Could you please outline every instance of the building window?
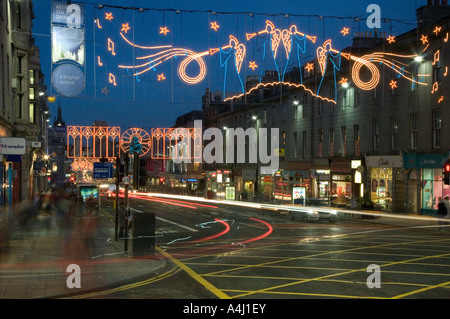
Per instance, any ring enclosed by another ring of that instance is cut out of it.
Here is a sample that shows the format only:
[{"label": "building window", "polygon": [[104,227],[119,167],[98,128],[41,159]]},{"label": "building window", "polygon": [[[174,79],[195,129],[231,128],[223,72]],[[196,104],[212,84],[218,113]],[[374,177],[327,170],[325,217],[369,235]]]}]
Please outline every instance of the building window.
[{"label": "building window", "polygon": [[303,102],[302,106],[303,118],[306,118],[307,114],[307,95],[305,94],[303,94]]},{"label": "building window", "polygon": [[378,120],[374,119],[373,122],[373,147],[374,151],[378,151],[379,143],[379,124]]},{"label": "building window", "polygon": [[297,136],[297,132],[295,132],[293,133],[294,143],[294,158],[297,158],[298,143]]},{"label": "building window", "polygon": [[329,153],[330,157],[333,157],[334,155],[334,143],[335,139],[334,134],[334,129],[332,128],[330,128],[329,133],[330,133],[329,136],[330,140]]},{"label": "building window", "polygon": [[434,110],[433,113],[433,148],[440,148],[441,146],[441,111],[439,110]]},{"label": "building window", "polygon": [[347,146],[346,141],[347,143],[346,136],[346,128],[347,127],[343,126],[341,128],[341,143],[342,141],[341,147],[341,151],[342,157],[345,157],[346,155]]},{"label": "building window", "polygon": [[19,94],[18,93],[16,100],[16,117],[18,118],[22,118],[22,103],[23,95]]},{"label": "building window", "polygon": [[342,108],[353,107],[355,107],[355,94],[354,89],[353,87],[349,87],[343,90],[342,101]]},{"label": "building window", "polygon": [[35,98],[35,89],[33,88],[29,88],[29,98],[30,100],[34,100]]},{"label": "building window", "polygon": [[354,155],[356,156],[360,156],[360,138],[359,125],[354,125]]},{"label": "building window", "polygon": [[411,149],[417,149],[418,132],[417,121],[417,113],[413,113],[410,115],[411,127]]},{"label": "building window", "polygon": [[319,129],[318,132],[318,157],[323,157],[323,142],[324,136],[323,129]]},{"label": "building window", "polygon": [[35,120],[35,105],[37,104],[33,103],[30,103],[29,108],[29,123],[35,124],[36,123]]},{"label": "building window", "polygon": [[29,84],[33,85],[34,83],[35,85],[35,71],[34,69],[30,69],[29,72]]},{"label": "building window", "polygon": [[306,150],[307,144],[306,146],[307,140],[307,132],[305,131],[303,131],[302,138],[302,158],[306,158]]},{"label": "building window", "polygon": [[398,117],[394,116],[396,117],[392,117],[392,126],[391,133],[392,131],[391,144],[392,150],[397,150],[398,148]]},{"label": "building window", "polygon": [[16,70],[17,74],[22,74],[22,67],[24,56],[22,55],[18,55],[17,58],[17,63],[16,68],[17,66]]}]

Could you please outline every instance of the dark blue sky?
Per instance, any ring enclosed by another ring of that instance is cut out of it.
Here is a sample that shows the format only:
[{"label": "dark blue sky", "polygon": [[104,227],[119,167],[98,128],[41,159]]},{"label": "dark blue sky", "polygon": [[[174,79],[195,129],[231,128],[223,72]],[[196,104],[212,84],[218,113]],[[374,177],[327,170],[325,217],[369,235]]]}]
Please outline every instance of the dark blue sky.
[{"label": "dark blue sky", "polygon": [[[107,37],[112,39],[122,54],[121,58],[107,60],[109,71],[115,73],[118,79],[126,79],[126,72],[116,66],[120,64],[135,64],[139,61],[126,54],[126,47],[111,23],[111,29],[96,30],[92,21],[97,17],[104,18],[104,11],[94,9],[93,3],[117,6],[167,10],[146,11],[142,14],[129,15],[134,11],[114,9],[115,24],[129,23],[133,31],[129,36],[137,44],[149,46],[169,44],[199,52],[226,45],[230,34],[245,43],[245,33],[263,30],[265,26],[264,20],[272,20],[277,27],[285,29],[294,24],[305,33],[317,36],[317,42],[305,53],[305,58],[314,58],[316,47],[326,39],[332,39],[334,48],[343,49],[351,44],[352,36],[359,31],[372,31],[366,27],[366,18],[371,14],[366,12],[368,5],[375,4],[380,6],[382,18],[391,20],[381,23],[380,31],[397,36],[415,27],[416,9],[426,4],[426,0],[402,0],[398,1],[376,0],[314,0],[283,0],[269,1],[265,0],[189,1],[146,1],[92,0],[85,3],[86,17],[86,89],[76,97],[59,97],[50,84],[52,70],[50,29],[51,0],[34,0],[35,17],[33,35],[40,49],[42,69],[45,75],[49,93],[57,95],[56,103],[50,104],[53,116],[60,102],[63,110],[63,117],[67,125],[90,125],[97,120],[105,120],[109,125],[125,127],[140,127],[146,129],[153,127],[171,127],[175,122],[176,117],[194,109],[201,109],[201,98],[207,87],[214,91],[223,90],[224,70],[220,65],[219,53],[204,58],[208,69],[205,79],[197,85],[188,85],[178,80],[177,67],[182,59],[172,58],[153,71],[146,72],[139,78],[139,82],[131,80],[132,85],[112,87],[108,95],[99,93],[101,88],[108,85],[104,71],[95,66],[97,56],[106,56],[107,50],[104,44]],[[247,44],[245,71],[242,71],[242,78],[253,73],[248,68],[249,61],[258,61],[262,46],[254,45]],[[154,28],[164,25],[168,26],[170,33],[164,37]],[[217,21],[221,27],[217,33],[208,28],[211,21]],[[345,27],[350,27],[350,35],[343,37],[340,31]],[[164,72],[166,79],[162,82],[157,81],[156,76]],[[217,11],[216,15],[206,12],[187,12],[192,11]],[[183,14],[177,14],[168,9],[179,9]],[[253,17],[247,14],[230,14],[243,12],[253,13]],[[230,86],[226,90],[237,89]],[[360,18],[359,22],[355,21],[356,16]]]}]

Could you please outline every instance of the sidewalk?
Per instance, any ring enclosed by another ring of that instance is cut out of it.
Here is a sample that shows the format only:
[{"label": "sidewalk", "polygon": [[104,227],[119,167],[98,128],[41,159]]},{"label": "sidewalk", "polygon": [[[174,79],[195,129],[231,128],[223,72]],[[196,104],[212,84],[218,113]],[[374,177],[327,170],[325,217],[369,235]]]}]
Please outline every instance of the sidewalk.
[{"label": "sidewalk", "polygon": [[[124,240],[115,240],[114,223],[107,212],[103,211],[94,215],[77,217],[71,227],[62,227],[57,225],[55,217],[39,216],[22,227],[14,229],[9,239],[7,249],[0,249],[0,299],[64,298],[83,293],[93,292],[117,287],[134,281],[148,279],[166,267],[166,260],[156,251],[154,255],[138,256],[132,256],[132,242],[128,239],[128,252],[124,252]],[[79,269],[81,287],[69,288],[67,284],[76,283],[74,269],[67,271],[68,266],[73,264],[78,265]]]}]

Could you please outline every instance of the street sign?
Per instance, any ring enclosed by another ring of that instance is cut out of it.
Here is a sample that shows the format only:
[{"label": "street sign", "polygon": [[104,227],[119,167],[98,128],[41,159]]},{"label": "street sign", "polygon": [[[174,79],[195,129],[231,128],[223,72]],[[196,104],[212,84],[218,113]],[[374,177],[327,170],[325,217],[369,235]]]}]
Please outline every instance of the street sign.
[{"label": "street sign", "polygon": [[93,172],[93,178],[103,179],[104,178],[112,178],[113,176],[113,167],[112,163],[104,163],[96,162],[94,163]]},{"label": "street sign", "polygon": [[130,176],[124,176],[122,179],[123,184],[125,185],[129,185],[131,181],[131,180]]}]

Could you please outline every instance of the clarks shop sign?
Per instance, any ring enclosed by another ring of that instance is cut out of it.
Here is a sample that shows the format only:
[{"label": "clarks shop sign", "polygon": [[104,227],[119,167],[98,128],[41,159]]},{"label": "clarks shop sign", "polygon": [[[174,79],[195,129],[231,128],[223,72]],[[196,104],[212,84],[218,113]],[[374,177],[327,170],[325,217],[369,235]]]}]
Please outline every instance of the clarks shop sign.
[{"label": "clarks shop sign", "polygon": [[402,156],[367,156],[366,159],[366,166],[369,167],[403,167],[403,160]]},{"label": "clarks shop sign", "polygon": [[5,155],[21,155],[25,154],[26,148],[26,142],[24,138],[10,137],[0,137],[0,154]]}]

